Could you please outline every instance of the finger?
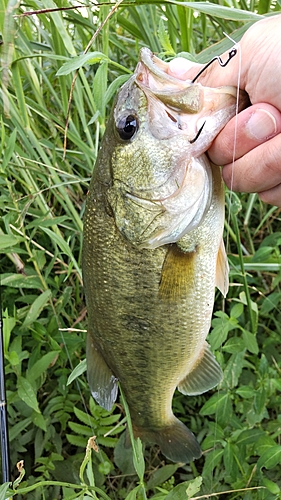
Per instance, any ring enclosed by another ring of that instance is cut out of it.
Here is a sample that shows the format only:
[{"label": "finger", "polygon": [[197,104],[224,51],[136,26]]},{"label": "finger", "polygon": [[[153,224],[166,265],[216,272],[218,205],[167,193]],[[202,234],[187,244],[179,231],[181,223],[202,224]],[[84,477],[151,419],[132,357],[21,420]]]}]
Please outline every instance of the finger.
[{"label": "finger", "polygon": [[[237,86],[238,81],[239,59],[237,62],[237,57],[233,57],[234,62],[229,63],[230,69],[228,65],[224,67],[220,66],[215,60],[213,64],[206,68],[198,80],[198,82],[205,86],[213,87],[217,87],[225,85],[232,85]],[[193,80],[206,65],[197,63],[181,57],[177,57],[168,63],[168,74],[182,80]],[[221,56],[222,61],[226,61],[229,58],[228,51]]]},{"label": "finger", "polygon": [[266,142],[258,146],[232,164],[229,164],[224,167],[222,173],[224,180],[229,188],[235,191],[248,192],[256,192],[260,193],[274,188],[281,183],[281,133]]},{"label": "finger", "polygon": [[168,62],[168,74],[182,80],[186,80],[194,78],[198,73],[203,66],[197,63],[191,61],[185,58],[178,57]]},{"label": "finger", "polygon": [[266,103],[260,103],[252,106],[241,112],[227,124],[214,141],[208,152],[210,159],[215,163],[219,165],[230,163],[233,159],[237,160],[259,145],[281,132],[281,112],[274,107]]},{"label": "finger", "polygon": [[269,190],[258,193],[260,198],[263,202],[268,203],[272,205],[277,205],[275,206],[281,207],[281,182],[280,184]]}]

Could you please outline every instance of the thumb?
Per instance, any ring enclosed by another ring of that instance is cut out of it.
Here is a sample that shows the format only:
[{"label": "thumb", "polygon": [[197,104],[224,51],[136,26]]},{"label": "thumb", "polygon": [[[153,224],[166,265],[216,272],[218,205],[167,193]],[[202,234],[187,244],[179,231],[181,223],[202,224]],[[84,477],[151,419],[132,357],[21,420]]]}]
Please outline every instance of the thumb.
[{"label": "thumb", "polygon": [[[218,87],[226,85],[232,85],[237,86],[240,63],[240,51],[238,45],[236,54],[232,57],[229,55],[231,51],[226,52],[219,57],[218,57],[209,65],[198,64],[181,57],[175,58],[168,63],[168,73],[177,78],[184,80],[192,80],[197,77],[201,70],[202,72],[196,81],[205,86],[214,87]],[[220,60],[222,64],[227,64],[223,67],[219,62]],[[241,84],[239,88],[243,88]]]},{"label": "thumb", "polygon": [[265,142],[274,136],[281,132],[281,115],[280,111],[270,104],[264,103],[258,103],[246,109],[230,120],[214,141],[208,152],[210,157],[213,162],[219,165],[224,165],[231,162],[234,159],[240,158],[259,145]]}]

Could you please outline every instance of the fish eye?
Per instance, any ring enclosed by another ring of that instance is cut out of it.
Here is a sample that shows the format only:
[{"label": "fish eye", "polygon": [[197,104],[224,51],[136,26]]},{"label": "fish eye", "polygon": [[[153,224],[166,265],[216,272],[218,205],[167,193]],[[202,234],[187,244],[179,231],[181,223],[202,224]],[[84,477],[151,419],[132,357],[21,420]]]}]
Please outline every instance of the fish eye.
[{"label": "fish eye", "polygon": [[131,114],[122,117],[119,121],[117,125],[117,130],[119,135],[121,139],[125,140],[129,140],[134,136],[137,131],[139,127],[139,123],[137,117]]}]

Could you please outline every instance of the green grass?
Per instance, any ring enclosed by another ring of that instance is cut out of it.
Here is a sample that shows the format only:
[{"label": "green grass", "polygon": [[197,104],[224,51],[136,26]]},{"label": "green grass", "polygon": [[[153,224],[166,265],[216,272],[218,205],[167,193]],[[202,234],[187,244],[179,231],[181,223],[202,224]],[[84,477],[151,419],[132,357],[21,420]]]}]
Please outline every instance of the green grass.
[{"label": "green grass", "polygon": [[[108,413],[92,401],[84,372],[86,316],[81,273],[81,245],[84,205],[90,177],[113,97],[119,87],[134,69],[140,47],[147,46],[166,59],[180,53],[189,53],[199,61],[206,61],[231,46],[223,31],[238,39],[248,26],[263,14],[280,10],[280,2],[233,1],[210,4],[198,2],[123,2],[95,39],[86,56],[82,53],[109,12],[109,4],[23,16],[24,12],[72,6],[69,2],[29,1],[21,6],[12,0],[0,0],[1,66],[0,198],[1,216],[0,229],[2,304],[4,327],[5,365],[13,481],[17,476],[16,463],[23,459],[25,472],[11,490],[4,484],[0,490],[0,498],[37,499],[138,499],[151,498],[161,500],[184,499],[228,491],[225,495],[213,498],[272,500],[280,498],[281,431],[280,268],[280,210],[261,203],[255,195],[226,196],[231,215],[226,217],[226,232],[231,270],[231,289],[225,302],[218,293],[209,341],[224,371],[224,380],[217,390],[189,399],[176,392],[173,411],[198,435],[203,451],[202,459],[187,465],[165,463],[157,447],[147,447],[143,454],[140,442],[136,442],[133,454],[124,452],[119,439],[124,429],[124,400]],[[73,78],[77,68],[78,73],[71,101],[66,149],[64,155],[64,136]],[[86,447],[89,438],[95,434],[99,451]]]}]

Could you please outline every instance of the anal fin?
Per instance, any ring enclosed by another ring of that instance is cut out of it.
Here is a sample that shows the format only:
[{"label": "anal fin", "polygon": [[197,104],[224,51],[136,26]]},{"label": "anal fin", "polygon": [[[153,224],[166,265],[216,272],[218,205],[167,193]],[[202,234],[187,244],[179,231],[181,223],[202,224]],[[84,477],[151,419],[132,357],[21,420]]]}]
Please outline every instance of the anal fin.
[{"label": "anal fin", "polygon": [[186,395],[198,395],[203,393],[213,388],[222,380],[223,374],[221,369],[210,349],[209,345],[205,342],[202,352],[194,366],[191,372],[179,383],[178,388],[179,391]]},{"label": "anal fin", "polygon": [[87,337],[86,353],[87,361],[87,373],[88,381],[93,398],[97,401],[98,404],[108,411],[110,411],[117,397],[118,389],[117,380],[108,367],[102,356],[95,346],[89,331]]}]

